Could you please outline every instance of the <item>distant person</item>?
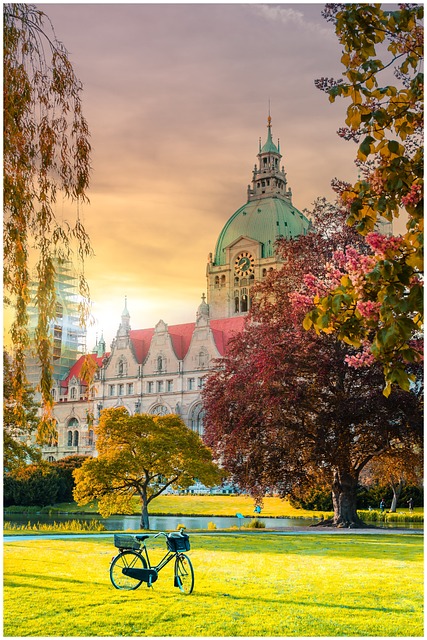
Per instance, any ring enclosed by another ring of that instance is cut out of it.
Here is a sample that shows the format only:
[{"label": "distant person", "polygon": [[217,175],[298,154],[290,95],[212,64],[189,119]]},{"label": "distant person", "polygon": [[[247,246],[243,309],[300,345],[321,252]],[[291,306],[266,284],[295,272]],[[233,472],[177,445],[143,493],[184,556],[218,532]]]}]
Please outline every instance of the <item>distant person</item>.
[{"label": "distant person", "polygon": [[254,510],[255,513],[260,514],[261,512],[261,507],[258,505],[257,505]]},{"label": "distant person", "polygon": [[380,503],[379,507],[380,505],[380,511],[383,512],[384,512],[384,511],[386,507],[385,502],[382,498],[380,502]]},{"label": "distant person", "polygon": [[412,514],[413,510],[413,499],[411,496],[407,502],[409,509],[409,510]]}]

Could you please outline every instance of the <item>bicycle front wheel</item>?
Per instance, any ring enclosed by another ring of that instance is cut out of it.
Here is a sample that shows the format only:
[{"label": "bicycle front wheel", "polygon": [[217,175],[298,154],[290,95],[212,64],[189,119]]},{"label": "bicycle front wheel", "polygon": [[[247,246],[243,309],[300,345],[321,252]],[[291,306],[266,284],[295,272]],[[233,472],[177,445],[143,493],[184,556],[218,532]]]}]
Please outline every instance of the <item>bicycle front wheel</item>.
[{"label": "bicycle front wheel", "polygon": [[180,554],[176,556],[175,567],[174,582],[175,586],[179,587],[182,593],[188,595],[192,593],[194,586],[194,570],[190,558],[184,554]]},{"label": "bicycle front wheel", "polygon": [[113,585],[116,589],[127,590],[132,590],[136,589],[141,585],[142,581],[132,577],[124,575],[123,569],[128,568],[144,569],[147,568],[147,564],[144,558],[137,553],[131,550],[125,550],[113,559],[110,568],[110,578]]}]

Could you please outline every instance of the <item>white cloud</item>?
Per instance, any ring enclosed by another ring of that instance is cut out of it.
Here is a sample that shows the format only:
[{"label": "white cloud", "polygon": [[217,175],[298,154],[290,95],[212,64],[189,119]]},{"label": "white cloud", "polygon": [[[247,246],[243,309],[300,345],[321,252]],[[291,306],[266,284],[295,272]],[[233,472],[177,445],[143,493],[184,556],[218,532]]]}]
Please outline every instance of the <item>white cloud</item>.
[{"label": "white cloud", "polygon": [[[271,21],[278,22],[288,26],[297,26],[304,30],[330,36],[333,30],[322,25],[320,13],[322,5],[318,6],[318,20],[312,21],[307,17],[307,13],[285,5],[256,4],[251,7],[259,16]],[[315,5],[300,5],[304,7],[313,9]]]}]

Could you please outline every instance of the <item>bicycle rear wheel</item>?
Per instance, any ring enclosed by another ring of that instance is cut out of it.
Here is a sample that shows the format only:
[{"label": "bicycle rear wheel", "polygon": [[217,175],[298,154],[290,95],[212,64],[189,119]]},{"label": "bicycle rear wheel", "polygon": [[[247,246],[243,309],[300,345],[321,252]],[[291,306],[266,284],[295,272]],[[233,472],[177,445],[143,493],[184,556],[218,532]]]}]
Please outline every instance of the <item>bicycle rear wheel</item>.
[{"label": "bicycle rear wheel", "polygon": [[187,595],[192,593],[194,586],[194,570],[190,558],[186,554],[182,554],[177,555],[175,562],[174,585],[180,588],[181,592]]},{"label": "bicycle rear wheel", "polygon": [[130,568],[143,569],[147,568],[147,564],[144,558],[133,550],[125,550],[114,558],[110,566],[110,578],[113,585],[116,589],[127,590],[132,590],[136,589],[141,585],[142,581],[123,574],[123,568]]}]

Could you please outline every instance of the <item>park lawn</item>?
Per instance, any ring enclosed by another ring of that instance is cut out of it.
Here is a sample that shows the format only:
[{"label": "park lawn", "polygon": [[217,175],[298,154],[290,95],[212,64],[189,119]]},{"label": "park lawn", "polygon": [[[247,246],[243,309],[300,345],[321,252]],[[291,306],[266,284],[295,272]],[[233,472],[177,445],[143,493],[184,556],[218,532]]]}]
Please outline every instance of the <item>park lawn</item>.
[{"label": "park lawn", "polygon": [[[109,563],[115,552],[111,537],[58,540],[24,540],[4,543],[4,636],[217,636],[369,636],[396,637],[423,636],[423,537],[417,534],[297,534],[275,535],[266,533],[192,534],[190,555],[195,569],[195,590],[191,596],[184,596],[173,587],[172,566],[166,566],[152,590],[143,585],[137,591],[125,592],[115,590],[109,580]],[[159,540],[150,542],[155,562],[163,551],[164,544]]]},{"label": "park lawn", "polygon": [[[161,495],[149,505],[149,515],[186,515],[209,516],[227,516],[232,517],[241,512],[245,516],[254,516],[254,499],[246,495]],[[278,497],[265,497],[261,516],[268,517],[315,517],[325,512],[319,511],[309,511],[292,507],[289,502]],[[52,512],[59,511],[78,514],[84,512],[97,513],[96,502],[80,507],[75,503],[62,503],[50,508]],[[133,501],[134,514],[140,514],[140,503],[136,497]],[[43,512],[49,509],[44,507]]]}]

